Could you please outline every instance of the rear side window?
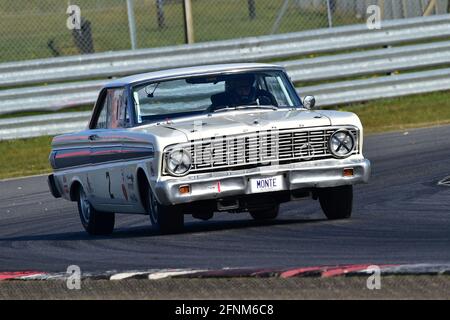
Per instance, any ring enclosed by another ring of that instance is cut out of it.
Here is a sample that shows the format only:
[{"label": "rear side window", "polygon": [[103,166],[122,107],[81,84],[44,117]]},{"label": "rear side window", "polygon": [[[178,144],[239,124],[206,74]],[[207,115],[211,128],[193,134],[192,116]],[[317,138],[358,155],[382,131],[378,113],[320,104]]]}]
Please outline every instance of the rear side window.
[{"label": "rear side window", "polygon": [[100,112],[97,119],[97,122],[94,128],[97,129],[106,129],[107,127],[107,115],[109,99],[108,100],[108,95],[106,95],[100,108],[101,108]]},{"label": "rear side window", "polygon": [[115,89],[110,95],[112,100],[111,107],[111,117],[110,128],[125,128],[130,126],[130,120],[129,113],[127,107],[127,102],[126,91],[123,89]]},{"label": "rear side window", "polygon": [[93,126],[94,129],[118,128],[127,127],[130,125],[130,120],[129,113],[127,109],[126,97],[124,88],[115,88],[113,89],[108,89],[101,103],[100,109],[97,113],[98,115],[95,123]]},{"label": "rear side window", "polygon": [[131,120],[130,115],[128,109],[127,100],[127,98],[126,94],[124,94],[121,99],[121,101],[119,109],[119,127],[126,128],[126,127],[130,127],[131,123]]}]

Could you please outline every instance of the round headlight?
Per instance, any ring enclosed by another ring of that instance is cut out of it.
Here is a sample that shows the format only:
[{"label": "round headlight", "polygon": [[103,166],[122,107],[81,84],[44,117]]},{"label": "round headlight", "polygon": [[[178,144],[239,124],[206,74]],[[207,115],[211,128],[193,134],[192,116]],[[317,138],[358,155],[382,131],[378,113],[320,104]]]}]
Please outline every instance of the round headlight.
[{"label": "round headlight", "polygon": [[355,145],[355,139],[353,135],[350,131],[343,129],[345,130],[339,130],[332,134],[329,141],[329,150],[335,157],[340,158],[348,157],[354,149]]},{"label": "round headlight", "polygon": [[186,175],[189,171],[191,167],[192,163],[190,153],[184,149],[175,149],[166,153],[166,169],[171,175],[178,176]]}]

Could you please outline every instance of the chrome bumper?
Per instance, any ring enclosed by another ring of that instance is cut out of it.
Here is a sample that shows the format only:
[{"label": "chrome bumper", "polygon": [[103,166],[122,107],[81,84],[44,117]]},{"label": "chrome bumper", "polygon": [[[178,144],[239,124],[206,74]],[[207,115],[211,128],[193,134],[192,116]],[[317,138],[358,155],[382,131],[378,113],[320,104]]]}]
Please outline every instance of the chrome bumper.
[{"label": "chrome bumper", "polygon": [[[361,183],[367,183],[369,179],[371,171],[370,161],[363,158],[348,158],[350,159],[339,160],[335,159],[275,166],[270,166],[241,170],[207,173],[187,176],[180,178],[170,178],[156,182],[155,187],[155,192],[158,199],[164,205],[187,203],[202,200],[218,199],[226,197],[251,194],[249,179],[267,176],[283,175],[283,190],[293,190],[305,188],[316,188],[331,187],[343,185],[351,185]],[[190,185],[190,193],[186,194],[181,194],[178,187]],[[353,176],[347,178],[343,174],[343,170],[348,168],[353,168]],[[264,192],[260,194],[264,197]]]}]

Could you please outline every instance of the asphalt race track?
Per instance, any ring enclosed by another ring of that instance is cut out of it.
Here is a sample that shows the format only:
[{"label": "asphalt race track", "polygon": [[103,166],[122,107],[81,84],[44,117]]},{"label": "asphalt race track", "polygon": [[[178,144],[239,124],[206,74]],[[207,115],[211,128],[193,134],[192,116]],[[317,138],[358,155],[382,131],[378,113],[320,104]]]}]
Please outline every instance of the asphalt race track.
[{"label": "asphalt race track", "polygon": [[186,231],[181,235],[159,235],[152,229],[148,217],[120,215],[116,217],[116,232],[110,237],[90,237],[82,230],[75,203],[53,198],[48,191],[45,176],[0,182],[0,271],[34,270],[64,272],[69,265],[76,264],[84,271],[124,270],[162,268],[283,267],[364,263],[386,264],[415,263],[450,263],[450,187],[437,185],[438,181],[450,175],[450,126],[368,136],[365,142],[365,155],[373,162],[372,181],[367,185],[356,186],[353,218],[345,221],[326,221],[317,202],[310,199],[283,205],[279,220],[269,223],[256,223],[246,214],[216,214],[215,219],[205,222],[186,217]]}]

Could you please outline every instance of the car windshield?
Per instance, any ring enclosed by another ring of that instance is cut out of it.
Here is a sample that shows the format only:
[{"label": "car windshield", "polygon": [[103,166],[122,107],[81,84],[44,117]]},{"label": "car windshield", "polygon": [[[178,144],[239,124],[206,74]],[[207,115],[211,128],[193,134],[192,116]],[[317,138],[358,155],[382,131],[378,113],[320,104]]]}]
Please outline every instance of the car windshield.
[{"label": "car windshield", "polygon": [[231,110],[244,110],[248,108],[256,108],[273,109],[287,107],[300,107],[301,103],[293,87],[283,71],[259,71],[242,73],[224,74],[198,77],[193,77],[157,82],[151,82],[139,85],[133,88],[133,99],[135,104],[136,122],[140,123],[183,116],[226,111]]}]

